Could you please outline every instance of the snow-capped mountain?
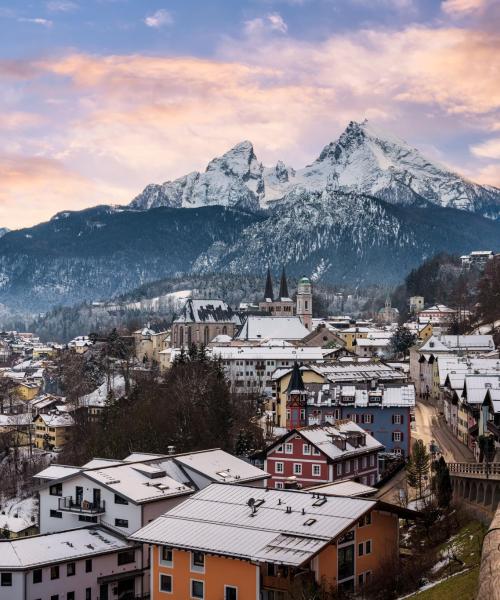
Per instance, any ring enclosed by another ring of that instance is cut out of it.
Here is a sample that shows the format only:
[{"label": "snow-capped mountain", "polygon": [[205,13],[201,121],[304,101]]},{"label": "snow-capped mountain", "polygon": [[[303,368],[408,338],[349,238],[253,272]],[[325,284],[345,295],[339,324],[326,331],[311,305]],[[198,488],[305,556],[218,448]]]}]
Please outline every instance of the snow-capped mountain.
[{"label": "snow-capped mountain", "polygon": [[192,271],[200,273],[225,272],[240,273],[259,273],[268,264],[277,271],[284,263],[289,273],[299,276],[306,273],[316,279],[339,283],[396,283],[406,273],[427,258],[443,251],[455,254],[462,254],[462,248],[476,247],[478,238],[488,247],[500,248],[500,222],[461,210],[439,207],[421,199],[418,206],[392,204],[371,196],[341,191],[330,185],[325,190],[312,192],[301,187],[294,187],[283,199],[266,212],[267,218],[246,227],[233,242],[218,240],[194,262]]},{"label": "snow-capped mountain", "polygon": [[310,165],[296,170],[280,161],[273,167],[264,167],[256,158],[252,144],[247,141],[240,143],[221,157],[211,161],[204,173],[194,172],[174,181],[169,181],[161,185],[151,184],[131,202],[134,208],[143,209],[160,206],[183,207],[197,207],[216,204],[250,210],[264,209],[298,186],[311,192],[321,192],[329,185],[340,191],[368,194],[394,204],[417,204],[423,199],[440,206],[475,212],[494,219],[500,218],[500,189],[478,185],[425,158],[419,151],[397,137],[380,131],[365,120],[363,123],[351,122],[339,138],[325,146],[316,160]]},{"label": "snow-capped mountain", "polygon": [[132,201],[131,207],[141,209],[147,209],[165,206],[178,208],[183,207],[188,208],[212,205],[220,205],[255,211],[259,209],[264,193],[264,186],[262,174],[263,168],[256,158],[251,142],[243,141],[221,157],[213,159],[207,167],[205,173],[193,172],[174,181],[169,181],[162,184],[150,184]]}]

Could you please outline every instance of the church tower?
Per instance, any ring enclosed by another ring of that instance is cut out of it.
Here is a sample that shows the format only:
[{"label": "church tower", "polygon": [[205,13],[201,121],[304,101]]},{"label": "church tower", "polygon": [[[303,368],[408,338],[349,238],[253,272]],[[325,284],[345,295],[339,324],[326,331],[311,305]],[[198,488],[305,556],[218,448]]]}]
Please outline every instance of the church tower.
[{"label": "church tower", "polygon": [[296,313],[300,318],[304,326],[310,331],[312,330],[312,288],[310,280],[306,277],[302,277],[299,281],[297,291],[297,304]]}]

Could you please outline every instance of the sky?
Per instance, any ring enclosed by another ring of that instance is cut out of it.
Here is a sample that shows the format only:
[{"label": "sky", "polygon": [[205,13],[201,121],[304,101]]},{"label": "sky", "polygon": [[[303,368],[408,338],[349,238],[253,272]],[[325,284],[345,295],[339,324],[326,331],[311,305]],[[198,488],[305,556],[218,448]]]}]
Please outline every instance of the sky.
[{"label": "sky", "polygon": [[0,0],[0,226],[15,229],[48,220],[60,210],[77,210],[99,204],[126,204],[149,183],[166,181],[205,167],[208,161],[244,139],[252,140],[258,159],[270,166],[280,159],[297,168],[314,161],[325,144],[337,138],[350,121],[367,119],[410,142],[424,153],[477,182],[500,186],[500,0]]}]

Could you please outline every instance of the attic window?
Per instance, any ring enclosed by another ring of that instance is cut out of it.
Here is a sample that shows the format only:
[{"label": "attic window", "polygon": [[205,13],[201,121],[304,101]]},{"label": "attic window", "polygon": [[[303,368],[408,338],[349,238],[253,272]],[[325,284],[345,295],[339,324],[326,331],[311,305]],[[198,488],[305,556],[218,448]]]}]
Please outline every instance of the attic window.
[{"label": "attic window", "polygon": [[226,478],[230,476],[230,473],[227,471],[219,471],[221,472],[216,472],[216,476],[217,475],[225,479]]},{"label": "attic window", "polygon": [[314,518],[310,518],[304,522],[304,526],[311,526],[318,520]]}]

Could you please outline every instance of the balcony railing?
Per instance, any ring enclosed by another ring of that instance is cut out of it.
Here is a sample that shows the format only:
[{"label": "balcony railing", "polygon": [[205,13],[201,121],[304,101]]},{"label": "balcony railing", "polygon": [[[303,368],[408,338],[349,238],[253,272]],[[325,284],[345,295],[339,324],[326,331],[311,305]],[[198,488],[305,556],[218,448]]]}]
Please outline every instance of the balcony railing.
[{"label": "balcony railing", "polygon": [[75,501],[72,496],[68,496],[59,498],[59,510],[84,514],[89,514],[96,515],[105,513],[105,502],[104,500],[98,503],[90,502],[86,500]]},{"label": "balcony railing", "polygon": [[478,477],[480,478],[485,477],[489,478],[500,479],[500,463],[486,463],[448,463],[450,473],[470,477]]}]

